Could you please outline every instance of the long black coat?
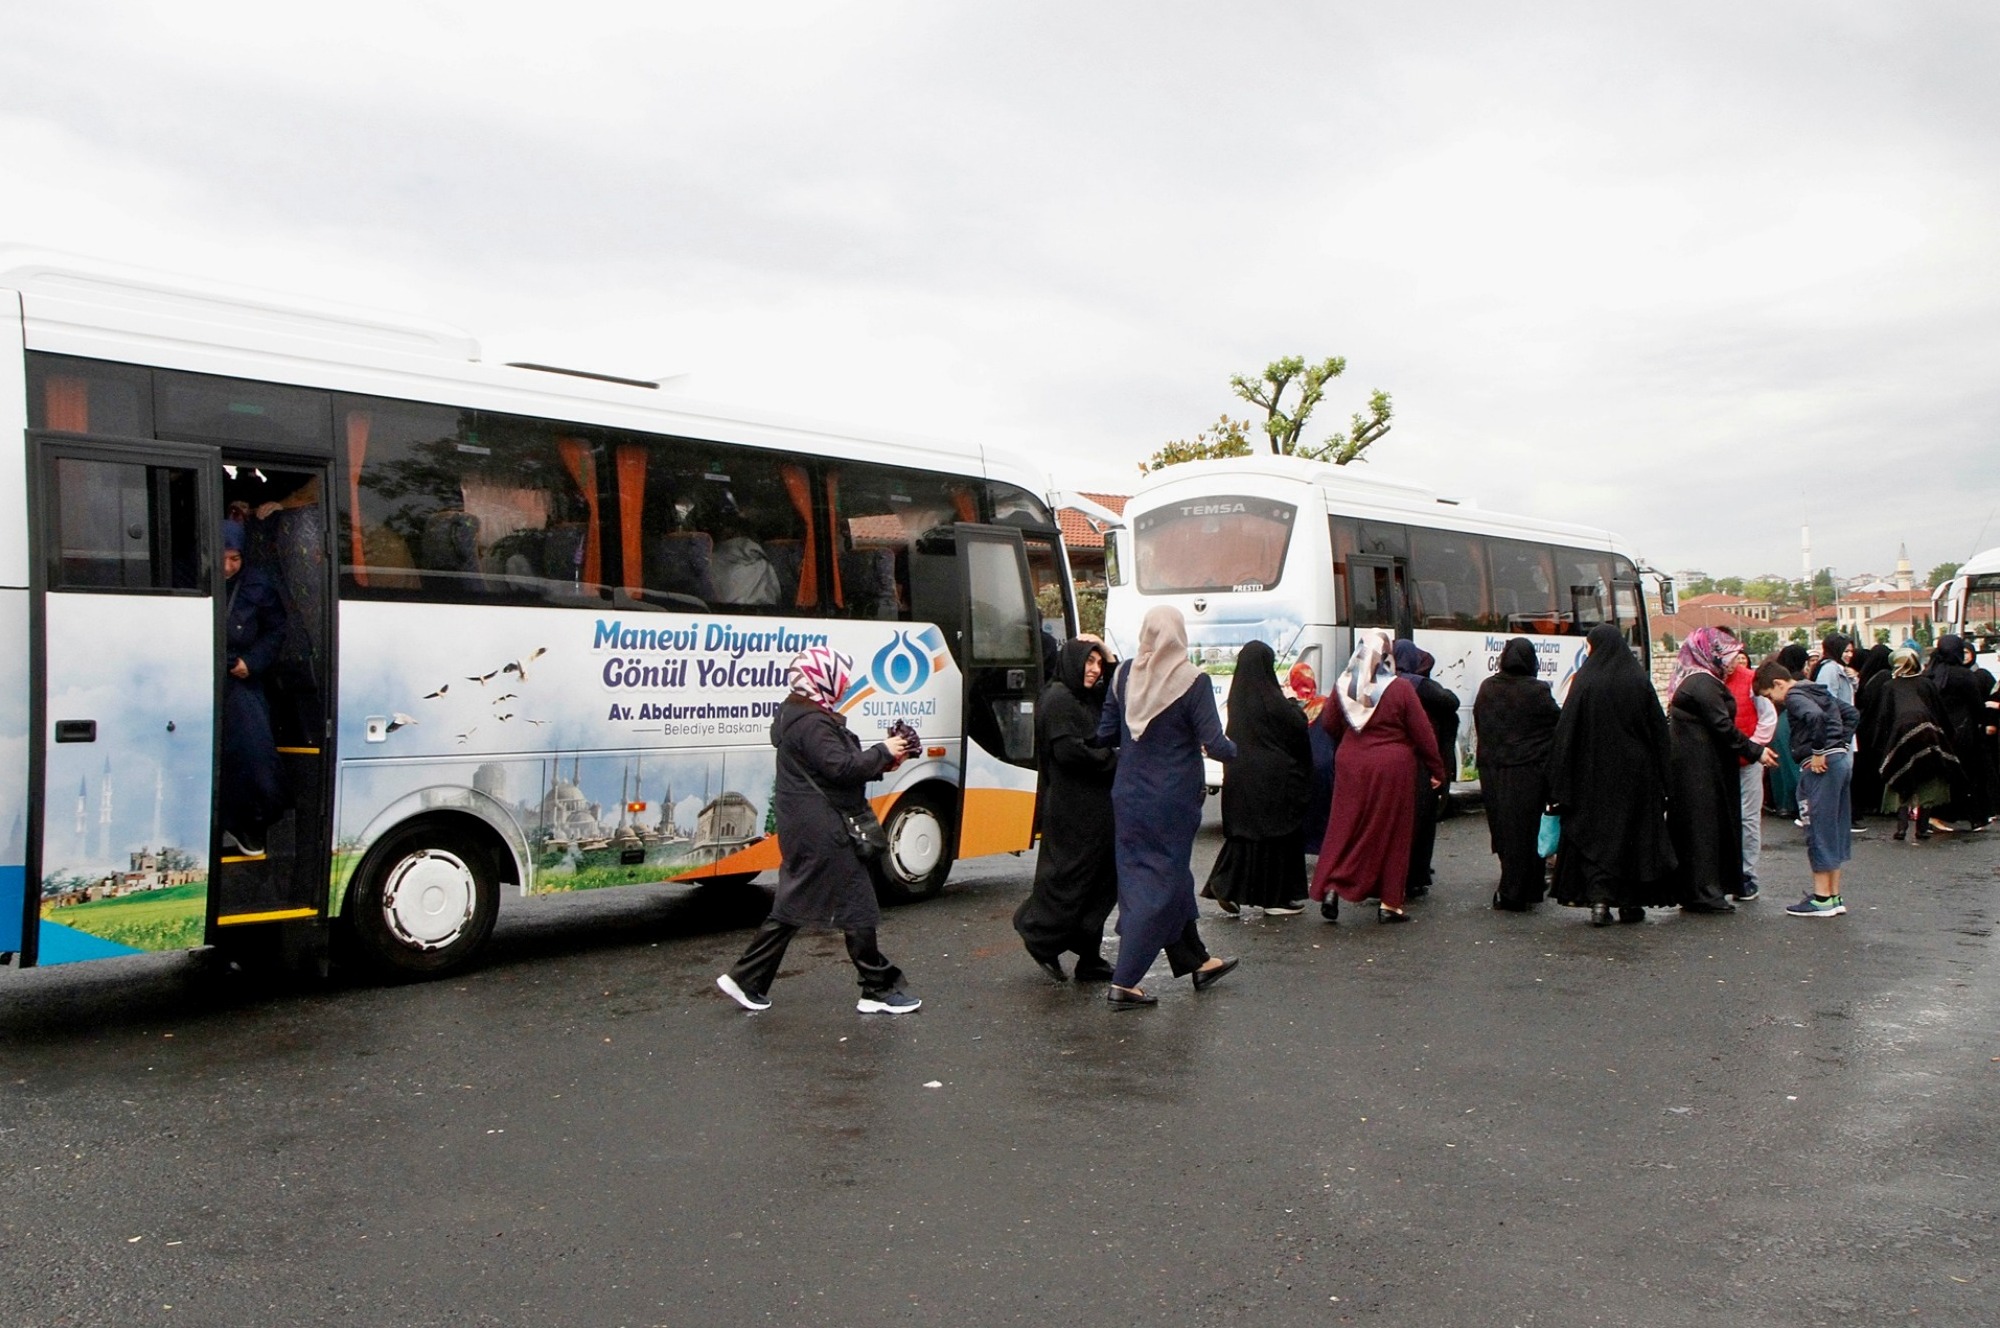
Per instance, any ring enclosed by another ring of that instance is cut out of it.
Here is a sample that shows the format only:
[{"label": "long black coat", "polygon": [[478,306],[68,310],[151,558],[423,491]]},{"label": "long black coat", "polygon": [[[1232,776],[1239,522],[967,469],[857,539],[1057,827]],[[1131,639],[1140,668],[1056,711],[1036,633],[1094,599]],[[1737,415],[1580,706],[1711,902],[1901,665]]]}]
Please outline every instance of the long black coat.
[{"label": "long black coat", "polygon": [[1562,904],[1663,905],[1678,903],[1672,878],[1677,862],[1665,819],[1670,743],[1666,719],[1650,681],[1614,624],[1603,624],[1589,633],[1592,654],[1574,676],[1554,737],[1549,768],[1551,800],[1561,807],[1562,827],[1555,893]]},{"label": "long black coat", "polygon": [[1042,759],[1039,786],[1041,838],[1032,890],[1014,914],[1014,926],[1032,955],[1051,959],[1067,951],[1088,958],[1099,954],[1104,924],[1117,898],[1117,876],[1111,787],[1117,770],[1118,749],[1092,746],[1111,670],[1107,667],[1095,688],[1083,687],[1083,669],[1088,656],[1101,649],[1091,642],[1071,641],[1061,648],[1055,679],[1043,689],[1037,710],[1037,740]]},{"label": "long black coat", "polygon": [[[256,836],[283,814],[287,800],[265,684],[280,655],[287,631],[287,618],[275,580],[261,568],[246,566],[228,581],[225,610],[224,695],[220,740],[220,781],[222,821],[227,830]],[[231,670],[241,660],[249,676],[238,679]]]},{"label": "long black coat", "polygon": [[1934,685],[1951,726],[1952,744],[1961,764],[1961,782],[1951,807],[1938,809],[1944,819],[1982,823],[1992,812],[1992,795],[1988,787],[1985,733],[1987,689],[1980,683],[1974,670],[1964,663],[1963,644],[1957,637],[1943,637],[1926,673]]},{"label": "long black coat", "polygon": [[1700,671],[1683,680],[1669,704],[1672,749],[1669,824],[1681,872],[1680,883],[1684,903],[1713,906],[1742,890],[1740,760],[1759,761],[1764,749],[1735,726],[1736,702],[1721,680]]},{"label": "long black coat", "polygon": [[1548,685],[1537,677],[1538,664],[1531,641],[1515,637],[1502,649],[1501,670],[1482,683],[1474,701],[1474,724],[1482,801],[1489,826],[1490,846],[1501,862],[1500,903],[1514,908],[1539,901],[1544,894],[1544,861],[1538,849],[1539,819],[1548,798],[1547,760],[1561,712]]},{"label": "long black coat", "polygon": [[847,931],[877,928],[881,915],[871,875],[849,840],[839,812],[860,810],[866,805],[865,786],[885,771],[894,759],[881,743],[864,749],[844,719],[798,696],[788,696],[772,722],[771,737],[777,752],[774,802],[782,857],[772,919],[800,927],[835,927]]}]

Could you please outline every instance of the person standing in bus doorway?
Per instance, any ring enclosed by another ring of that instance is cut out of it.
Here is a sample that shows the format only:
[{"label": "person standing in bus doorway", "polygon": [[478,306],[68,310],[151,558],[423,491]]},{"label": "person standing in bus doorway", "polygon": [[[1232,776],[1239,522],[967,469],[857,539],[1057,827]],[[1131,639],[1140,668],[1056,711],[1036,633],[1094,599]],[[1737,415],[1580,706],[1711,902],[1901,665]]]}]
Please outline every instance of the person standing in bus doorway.
[{"label": "person standing in bus doorway", "polygon": [[1436,660],[1412,641],[1401,638],[1394,643],[1393,656],[1398,677],[1412,684],[1432,731],[1445,776],[1443,785],[1431,785],[1421,770],[1414,782],[1416,815],[1405,894],[1407,898],[1421,898],[1429,893],[1434,874],[1432,865],[1438,823],[1456,766],[1456,741],[1459,728],[1460,698],[1430,677]]},{"label": "person standing in bus doorway", "polygon": [[1293,666],[1288,676],[1288,684],[1307,721],[1312,754],[1314,783],[1302,822],[1301,833],[1306,853],[1316,857],[1325,838],[1335,774],[1335,750],[1333,737],[1320,720],[1326,699],[1319,691],[1315,672],[1311,665],[1302,660]]},{"label": "person standing in bus doorway", "polygon": [[1744,894],[1740,780],[1737,773],[1741,761],[1775,765],[1776,759],[1736,726],[1736,705],[1724,681],[1727,674],[1743,665],[1742,648],[1734,636],[1710,626],[1694,630],[1681,645],[1677,667],[1669,686],[1670,774],[1669,827],[1681,873],[1681,895],[1683,912],[1720,914],[1735,911],[1728,896]]},{"label": "person standing in bus doorway", "polygon": [[769,1009],[769,992],[790,941],[802,927],[841,929],[862,990],[856,1009],[862,1013],[904,1014],[919,1009],[921,1001],[901,990],[902,971],[884,957],[877,943],[880,911],[871,876],[847,830],[844,815],[866,809],[865,786],[898,763],[913,750],[913,742],[895,734],[865,750],[836,706],[850,685],[854,661],[829,647],[811,646],[790,664],[790,690],[772,723],[771,738],[777,752],[774,803],[782,857],[773,909],[734,966],[716,980],[719,989],[747,1011]]},{"label": "person standing in bus doorway", "polygon": [[1320,902],[1323,919],[1336,922],[1340,898],[1354,904],[1376,898],[1380,923],[1407,922],[1403,907],[1408,879],[1419,781],[1427,783],[1426,793],[1443,787],[1447,776],[1433,732],[1413,687],[1395,673],[1391,634],[1378,628],[1358,631],[1354,653],[1335,683],[1335,705],[1323,711],[1322,725],[1339,728],[1337,769],[1328,828],[1313,875],[1310,897]]},{"label": "person standing in bus doorway", "polygon": [[1176,608],[1157,605],[1143,617],[1136,654],[1119,667],[1100,718],[1095,741],[1117,743],[1119,758],[1112,794],[1116,840],[1119,951],[1107,998],[1114,1010],[1156,1005],[1157,999],[1139,985],[1163,949],[1176,977],[1190,975],[1196,991],[1205,990],[1236,967],[1237,959],[1211,956],[1201,940],[1191,858],[1205,798],[1204,751],[1219,761],[1233,761],[1237,748],[1224,734],[1209,678],[1190,663],[1184,618]]},{"label": "person standing in bus doorway", "polygon": [[1475,698],[1474,719],[1479,777],[1491,848],[1500,860],[1501,878],[1490,903],[1495,910],[1526,912],[1542,900],[1545,890],[1545,861],[1538,846],[1540,818],[1548,801],[1547,760],[1561,712],[1547,683],[1541,681],[1535,647],[1527,637],[1509,639],[1500,653],[1497,671],[1483,682]]},{"label": "person standing in bus doorway", "polygon": [[1554,885],[1559,904],[1589,908],[1592,925],[1608,925],[1614,907],[1621,923],[1643,923],[1645,907],[1677,905],[1675,874],[1678,863],[1668,830],[1666,814],[1670,744],[1666,718],[1652,684],[1615,622],[1593,627],[1586,639],[1587,657],[1574,676],[1554,735],[1549,768],[1551,805],[1562,822]]},{"label": "person standing in bus doorway", "polygon": [[1111,792],[1118,762],[1118,750],[1093,745],[1109,681],[1104,647],[1093,640],[1075,639],[1060,647],[1055,678],[1043,688],[1037,711],[1037,747],[1042,761],[1039,784],[1040,842],[1031,892],[1017,910],[1012,921],[1031,958],[1052,978],[1065,982],[1061,954],[1076,953],[1075,978],[1080,982],[1109,982],[1113,968],[1101,955],[1104,924],[1117,899],[1114,815]]},{"label": "person standing in bus doorway", "polygon": [[1252,640],[1239,650],[1229,695],[1226,733],[1238,750],[1221,793],[1224,844],[1213,865],[1205,890],[1232,916],[1249,907],[1260,907],[1267,916],[1297,916],[1308,885],[1301,826],[1313,784],[1311,744],[1304,712],[1286,698],[1275,674],[1275,654],[1266,642]]},{"label": "person standing in bus doorway", "polygon": [[222,523],[223,567],[225,578],[224,691],[220,751],[220,805],[224,852],[249,857],[265,856],[265,830],[283,813],[286,796],[264,683],[284,644],[287,622],[278,588],[265,568],[244,566],[245,529],[241,522],[227,519]]}]

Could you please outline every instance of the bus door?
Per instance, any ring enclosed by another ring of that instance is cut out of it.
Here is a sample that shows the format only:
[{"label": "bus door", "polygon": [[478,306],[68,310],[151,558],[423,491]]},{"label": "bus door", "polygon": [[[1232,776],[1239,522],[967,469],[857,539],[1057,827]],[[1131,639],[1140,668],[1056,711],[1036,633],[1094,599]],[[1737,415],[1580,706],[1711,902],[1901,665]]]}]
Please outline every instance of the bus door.
[{"label": "bus door", "polygon": [[215,813],[220,850],[214,882],[216,938],[221,943],[260,941],[277,946],[288,963],[319,958],[329,882],[333,696],[331,672],[335,590],[326,468],[320,461],[225,449],[221,453],[221,510],[242,527],[241,570],[218,586],[224,637],[217,803]]},{"label": "bus door", "polygon": [[209,932],[218,692],[217,462],[213,450],[152,441],[131,445],[33,436],[34,506],[30,612],[35,722],[30,754],[31,804],[42,809],[29,837],[22,961],[44,964],[203,945]]},{"label": "bus door", "polygon": [[957,857],[1018,851],[1031,847],[1036,779],[1035,710],[1042,683],[1043,635],[1026,548],[1021,531],[1012,528],[961,523],[925,538],[913,549],[911,572],[912,611],[916,618],[938,623],[964,675],[964,746]]},{"label": "bus door", "polygon": [[1355,553],[1348,556],[1349,624],[1355,628],[1387,628],[1398,639],[1409,639],[1412,633],[1408,588],[1408,565],[1405,559],[1380,555]]}]

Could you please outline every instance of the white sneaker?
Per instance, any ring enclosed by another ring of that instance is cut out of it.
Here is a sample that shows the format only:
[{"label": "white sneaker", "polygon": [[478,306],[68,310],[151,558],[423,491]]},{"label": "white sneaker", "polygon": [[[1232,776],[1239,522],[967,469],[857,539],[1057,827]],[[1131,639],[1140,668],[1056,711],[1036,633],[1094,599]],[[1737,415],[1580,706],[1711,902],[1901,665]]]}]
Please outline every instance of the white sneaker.
[{"label": "white sneaker", "polygon": [[747,1011],[755,1012],[770,1009],[771,1003],[768,997],[747,992],[727,972],[715,981],[720,990]]},{"label": "white sneaker", "polygon": [[1287,917],[1302,914],[1304,910],[1302,906],[1292,906],[1288,905],[1279,907],[1264,907],[1263,912],[1266,917]]},{"label": "white sneaker", "polygon": [[864,1014],[882,1013],[887,1014],[902,1014],[916,1011],[921,1007],[922,1001],[898,989],[878,996],[863,996],[857,1003],[857,1011]]}]

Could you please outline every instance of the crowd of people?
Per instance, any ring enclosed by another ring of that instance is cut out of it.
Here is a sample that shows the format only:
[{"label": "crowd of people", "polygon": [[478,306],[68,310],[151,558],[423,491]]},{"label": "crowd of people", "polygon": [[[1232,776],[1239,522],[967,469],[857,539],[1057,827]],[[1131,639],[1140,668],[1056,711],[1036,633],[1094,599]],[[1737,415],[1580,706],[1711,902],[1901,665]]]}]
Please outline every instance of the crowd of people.
[{"label": "crowd of people", "polygon": [[[1699,628],[1681,644],[1665,701],[1616,624],[1594,627],[1561,704],[1543,679],[1532,640],[1508,639],[1473,702],[1481,793],[1498,875],[1492,908],[1523,913],[1549,897],[1602,925],[1643,922],[1647,908],[1722,915],[1760,897],[1763,817],[1790,817],[1803,831],[1812,888],[1785,912],[1802,918],[1844,915],[1841,874],[1868,816],[1894,817],[1896,841],[1986,829],[2000,806],[2000,697],[1964,639],[1944,636],[1924,663],[1914,645],[1856,653],[1851,640],[1829,635],[1816,658],[1794,645],[1753,666],[1741,641],[1723,629]],[[1358,630],[1351,658],[1324,695],[1309,664],[1295,664],[1281,684],[1272,646],[1253,640],[1238,652],[1224,727],[1209,677],[1192,663],[1181,613],[1164,605],[1146,614],[1133,657],[1120,662],[1095,638],[1074,639],[1055,652],[1039,711],[1041,842],[1033,885],[1013,921],[1030,958],[1055,981],[1102,982],[1114,1010],[1158,1004],[1142,982],[1159,957],[1203,992],[1238,966],[1204,945],[1192,858],[1206,794],[1203,756],[1224,763],[1221,849],[1201,890],[1227,915],[1297,916],[1314,902],[1327,923],[1339,921],[1341,904],[1371,905],[1380,924],[1408,923],[1410,902],[1430,891],[1436,828],[1452,779],[1460,700],[1431,677],[1433,658],[1383,629]],[[862,1012],[901,1013],[918,1007],[874,942],[879,913],[845,813],[866,808],[861,789],[905,756],[907,742],[893,736],[865,750],[835,708],[852,663],[822,647],[801,654],[773,731],[783,863],[772,917],[719,987],[746,1009],[763,1009],[787,941],[806,924],[842,928],[862,983]],[[1116,959],[1106,959],[1104,927],[1116,907]]]}]

